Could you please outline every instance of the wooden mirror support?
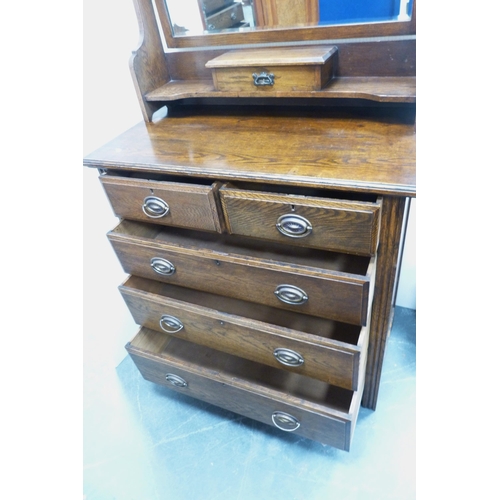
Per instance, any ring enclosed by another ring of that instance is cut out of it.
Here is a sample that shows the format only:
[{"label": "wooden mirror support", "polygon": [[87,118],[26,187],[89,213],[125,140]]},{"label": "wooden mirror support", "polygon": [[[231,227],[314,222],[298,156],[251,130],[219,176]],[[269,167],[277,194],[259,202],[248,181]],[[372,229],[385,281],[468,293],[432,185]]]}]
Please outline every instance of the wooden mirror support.
[{"label": "wooden mirror support", "polygon": [[[145,120],[150,121],[154,112],[164,106],[188,99],[234,99],[262,97],[271,98],[316,99],[360,99],[385,103],[416,103],[416,2],[414,2],[411,21],[325,27],[319,26],[314,27],[265,29],[256,31],[219,33],[188,37],[173,37],[164,0],[134,0],[140,28],[140,42],[130,61],[133,78]],[[210,62],[231,50],[254,49],[290,49],[294,47],[324,47],[333,45],[337,48],[335,74],[320,90],[304,90],[254,89],[249,91],[239,89],[219,90],[215,87]]]}]

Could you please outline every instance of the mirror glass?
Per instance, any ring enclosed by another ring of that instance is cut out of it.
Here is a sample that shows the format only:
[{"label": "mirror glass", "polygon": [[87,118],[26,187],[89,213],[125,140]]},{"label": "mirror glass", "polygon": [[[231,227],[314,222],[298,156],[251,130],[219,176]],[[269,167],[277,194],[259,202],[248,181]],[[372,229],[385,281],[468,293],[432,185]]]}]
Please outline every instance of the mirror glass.
[{"label": "mirror glass", "polygon": [[235,31],[243,31],[288,27],[337,26],[338,25],[409,21],[411,16],[413,0],[165,0],[174,36],[190,36]]}]

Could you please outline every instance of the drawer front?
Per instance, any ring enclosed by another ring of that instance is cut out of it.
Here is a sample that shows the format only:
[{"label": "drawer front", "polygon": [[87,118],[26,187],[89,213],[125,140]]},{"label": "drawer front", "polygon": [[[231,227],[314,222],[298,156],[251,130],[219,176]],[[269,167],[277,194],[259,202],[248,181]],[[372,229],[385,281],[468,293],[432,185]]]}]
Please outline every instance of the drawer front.
[{"label": "drawer front", "polygon": [[[201,365],[197,365],[180,363],[177,359],[169,359],[169,355],[153,356],[136,349],[128,343],[127,349],[137,367],[146,380],[165,386],[182,393],[278,428],[285,432],[290,432],[332,446],[348,451],[351,441],[359,405],[353,404],[355,415],[348,412],[335,411],[317,404],[313,406],[304,402],[304,398],[292,398],[287,394],[269,390],[264,387],[221,374],[208,369]],[[354,398],[360,398],[360,393],[354,392]]]},{"label": "drawer front", "polygon": [[282,91],[302,91],[321,90],[322,75],[320,67],[307,66],[299,67],[289,67],[279,66],[275,67],[265,66],[253,66],[255,67],[231,68],[219,68],[213,70],[213,75],[214,85],[217,90],[226,92],[237,91],[251,93],[274,93]]},{"label": "drawer front", "polygon": [[[274,367],[315,378],[346,389],[357,390],[361,357],[367,346],[368,337],[366,329],[309,317],[243,302],[233,301],[201,292],[188,291],[199,304],[187,302],[188,296],[183,289],[153,282],[132,277],[119,289],[136,323],[151,329]],[[282,327],[264,320],[278,316]],[[235,313],[246,311],[252,312],[251,318],[241,316]],[[292,329],[296,324],[299,329],[305,322],[308,330]],[[346,340],[350,337],[350,344],[335,337]],[[317,332],[316,336],[307,332]]]},{"label": "drawer front", "polygon": [[215,88],[220,91],[229,91],[242,92],[250,95],[254,94],[302,91],[318,91],[327,85],[337,72],[338,61],[337,46],[317,46],[257,49],[233,50],[224,53],[208,61],[205,66],[211,69]]},{"label": "drawer front", "polygon": [[241,190],[224,186],[220,191],[220,195],[228,231],[235,234],[268,239],[292,245],[306,246],[362,255],[373,255],[377,252],[381,200],[375,203],[338,200],[311,197],[265,193],[254,191]]},{"label": "drawer front", "polygon": [[244,20],[243,8],[241,3],[237,3],[214,14],[207,17],[206,20],[207,28],[209,31],[222,29],[231,27],[239,23]]},{"label": "drawer front", "polygon": [[[370,276],[347,275],[326,270],[287,265],[272,261],[265,261],[208,251],[204,248],[174,247],[155,242],[142,243],[131,238],[110,233],[108,236],[125,272],[133,275],[248,301],[353,324],[366,325],[370,288]],[[373,261],[369,269],[374,267]]]},{"label": "drawer front", "polygon": [[219,187],[218,182],[208,186],[171,182],[129,179],[104,175],[99,178],[108,197],[116,216],[127,219],[151,222],[158,224],[220,232],[222,231],[217,205],[216,194]]}]

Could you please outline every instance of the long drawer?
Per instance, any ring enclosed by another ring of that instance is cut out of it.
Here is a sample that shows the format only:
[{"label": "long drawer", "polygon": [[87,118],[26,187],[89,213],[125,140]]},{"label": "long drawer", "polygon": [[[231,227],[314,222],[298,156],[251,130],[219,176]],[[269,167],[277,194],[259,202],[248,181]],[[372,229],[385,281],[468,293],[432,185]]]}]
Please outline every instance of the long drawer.
[{"label": "long drawer", "polygon": [[118,217],[167,225],[219,232],[222,230],[216,196],[221,183],[215,182],[204,183],[200,181],[196,183],[162,181],[123,177],[108,175],[104,175],[99,177],[114,212]]},{"label": "long drawer", "polygon": [[310,378],[280,370],[236,357],[151,330],[142,328],[138,334],[126,347],[128,351],[144,378],[155,383],[161,384],[183,393],[279,428],[285,432],[290,432],[348,451],[350,446],[359,410],[362,389],[355,392],[333,386]]},{"label": "long drawer", "polygon": [[177,228],[167,228],[125,220],[107,235],[126,273],[212,293],[357,325],[366,325],[370,296],[370,287],[375,267],[375,257],[370,258],[274,244],[267,244],[265,250],[259,241],[233,236],[182,230]]},{"label": "long drawer", "polygon": [[313,317],[207,293],[132,276],[120,287],[120,291],[136,323],[145,327],[261,363],[315,378],[343,388],[356,390],[359,384],[362,356],[366,355],[368,333],[367,328]]},{"label": "long drawer", "polygon": [[285,244],[305,246],[363,255],[373,255],[377,252],[381,199],[372,202],[330,198],[315,196],[306,196],[268,192],[262,190],[241,188],[229,184],[220,188],[220,196],[228,229],[231,233],[277,241]]}]

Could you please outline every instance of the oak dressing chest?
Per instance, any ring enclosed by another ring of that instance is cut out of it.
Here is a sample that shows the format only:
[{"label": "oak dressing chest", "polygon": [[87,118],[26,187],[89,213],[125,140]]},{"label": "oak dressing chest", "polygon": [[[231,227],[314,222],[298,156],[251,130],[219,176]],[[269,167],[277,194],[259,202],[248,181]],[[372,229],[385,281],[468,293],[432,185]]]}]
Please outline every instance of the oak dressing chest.
[{"label": "oak dressing chest", "polygon": [[[130,276],[118,287],[140,331],[125,347],[146,379],[279,428],[349,451],[360,405],[375,409],[386,340],[390,330],[408,200],[415,196],[415,82],[414,45],[415,11],[409,22],[360,26],[240,29],[211,35],[175,37],[163,1],[135,0],[142,40],[130,63],[145,120],[84,159],[84,166],[99,169],[100,182],[120,223],[107,235],[124,271]],[[316,90],[275,89],[269,79],[249,76],[249,84],[242,89],[217,89],[211,76],[212,62],[230,50],[244,51],[248,43],[266,50],[304,52],[312,43],[334,58],[330,77]]]}]

